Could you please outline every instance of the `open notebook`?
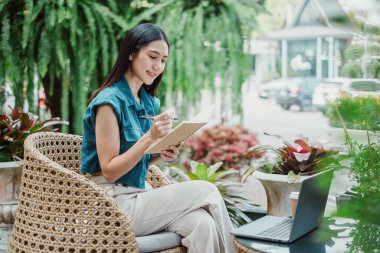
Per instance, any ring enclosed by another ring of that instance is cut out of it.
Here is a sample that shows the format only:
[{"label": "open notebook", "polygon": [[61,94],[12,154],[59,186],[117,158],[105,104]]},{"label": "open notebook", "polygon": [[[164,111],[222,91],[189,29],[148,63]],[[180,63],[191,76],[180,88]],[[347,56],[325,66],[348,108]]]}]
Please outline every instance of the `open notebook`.
[{"label": "open notebook", "polygon": [[200,113],[190,120],[182,122],[175,127],[170,133],[154,142],[145,152],[145,154],[150,154],[159,153],[163,150],[167,150],[170,146],[179,144],[179,142],[187,138],[203,126],[208,123],[210,117],[212,112],[212,105],[205,110]]}]

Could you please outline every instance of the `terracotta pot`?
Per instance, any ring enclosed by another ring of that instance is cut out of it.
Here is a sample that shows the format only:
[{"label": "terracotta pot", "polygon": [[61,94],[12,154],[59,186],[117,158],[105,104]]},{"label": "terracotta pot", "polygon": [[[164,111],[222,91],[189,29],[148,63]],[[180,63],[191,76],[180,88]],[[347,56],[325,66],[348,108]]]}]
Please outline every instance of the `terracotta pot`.
[{"label": "terracotta pot", "polygon": [[1,162],[0,165],[0,223],[9,224],[13,224],[16,211],[18,204],[22,172],[22,162]]},{"label": "terracotta pot", "polygon": [[301,185],[302,180],[310,176],[301,176],[298,181],[293,183],[289,183],[287,175],[282,175],[265,173],[260,171],[255,171],[252,175],[261,182],[264,187],[267,198],[267,215],[276,216],[291,216],[290,199],[290,193],[293,192],[300,191]]}]

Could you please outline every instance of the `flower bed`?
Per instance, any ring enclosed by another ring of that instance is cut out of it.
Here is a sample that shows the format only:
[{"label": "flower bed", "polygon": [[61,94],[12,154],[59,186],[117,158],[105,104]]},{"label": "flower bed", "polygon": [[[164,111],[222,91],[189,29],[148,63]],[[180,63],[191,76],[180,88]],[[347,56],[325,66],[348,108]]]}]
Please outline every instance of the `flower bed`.
[{"label": "flower bed", "polygon": [[[187,157],[190,160],[194,160],[205,164],[209,166],[219,162],[223,162],[223,165],[221,169],[240,169],[246,165],[248,166],[252,157],[257,157],[257,154],[250,155],[246,155],[246,151],[251,147],[256,145],[259,143],[257,139],[256,134],[252,133],[247,129],[240,126],[226,127],[219,125],[213,126],[215,127],[205,129],[198,135],[190,137],[185,144],[188,152]],[[188,160],[184,163],[187,164]]]}]

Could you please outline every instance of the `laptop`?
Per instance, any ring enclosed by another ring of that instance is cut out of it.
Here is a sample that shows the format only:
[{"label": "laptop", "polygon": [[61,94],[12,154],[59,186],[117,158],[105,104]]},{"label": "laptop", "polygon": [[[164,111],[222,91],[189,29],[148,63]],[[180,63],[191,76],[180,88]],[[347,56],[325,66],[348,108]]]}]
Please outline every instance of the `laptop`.
[{"label": "laptop", "polygon": [[292,242],[316,228],[321,224],[325,209],[329,191],[333,175],[333,170],[328,170],[312,176],[302,181],[296,212],[294,218],[290,217],[265,216],[250,223],[242,226],[231,232],[234,236],[251,238],[277,242],[286,243]]}]

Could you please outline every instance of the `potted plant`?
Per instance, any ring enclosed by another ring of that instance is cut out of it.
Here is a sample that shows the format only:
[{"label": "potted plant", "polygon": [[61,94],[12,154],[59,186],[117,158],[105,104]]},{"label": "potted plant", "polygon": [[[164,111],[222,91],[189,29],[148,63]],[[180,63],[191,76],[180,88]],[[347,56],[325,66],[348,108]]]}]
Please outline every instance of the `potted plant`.
[{"label": "potted plant", "polygon": [[295,140],[293,144],[283,140],[285,145],[279,148],[275,148],[265,145],[259,145],[248,150],[247,155],[256,154],[260,154],[267,153],[264,157],[258,160],[253,160],[250,167],[245,173],[242,180],[243,182],[251,174],[263,184],[267,197],[267,214],[275,216],[291,216],[289,196],[291,192],[300,190],[302,180],[306,177],[331,168],[339,168],[340,161],[346,157],[331,149],[326,149],[321,146],[309,144],[307,138],[300,138]]},{"label": "potted plant", "polygon": [[[337,207],[338,215],[364,219],[370,222],[376,221],[376,223],[380,224],[380,219],[378,215],[380,212],[380,140],[376,143],[363,144],[359,144],[353,140],[349,146],[349,163],[348,167],[351,173],[350,174],[351,179],[357,184],[342,194],[337,194],[336,201],[337,199]],[[361,216],[362,212],[366,214],[365,216]]]},{"label": "potted plant", "polygon": [[[61,121],[57,118],[43,121],[39,121],[37,116],[25,112],[17,107],[11,111],[10,115],[0,115],[0,222],[2,228],[5,232],[3,236],[10,233],[18,203],[18,198],[20,186],[22,169],[23,150],[23,145],[26,137],[33,133],[44,131],[53,131],[57,129],[51,129],[51,126],[59,124],[68,124],[67,122]],[[2,247],[0,242],[0,249]]]},{"label": "potted plant", "polygon": [[170,164],[164,168],[164,171],[167,176],[177,182],[195,180],[203,180],[214,184],[220,192],[224,200],[230,217],[236,227],[251,221],[251,219],[243,213],[240,208],[251,207],[252,203],[244,197],[240,196],[242,191],[242,183],[236,182],[229,180],[229,176],[239,173],[237,170],[221,170],[222,162],[220,162],[207,166],[206,164],[195,161],[190,161],[190,169],[184,168],[176,164]]},{"label": "potted plant", "polygon": [[344,193],[337,195],[337,207],[338,215],[351,217],[373,223],[380,224],[380,219],[378,215],[380,211],[380,140],[372,141],[370,133],[371,122],[366,113],[363,116],[363,125],[365,129],[366,137],[366,144],[361,144],[353,139],[347,130],[346,124],[338,107],[335,105],[335,109],[345,134],[346,145],[348,150],[349,163],[347,167],[350,171],[351,180],[353,180],[356,184],[356,185]]}]

